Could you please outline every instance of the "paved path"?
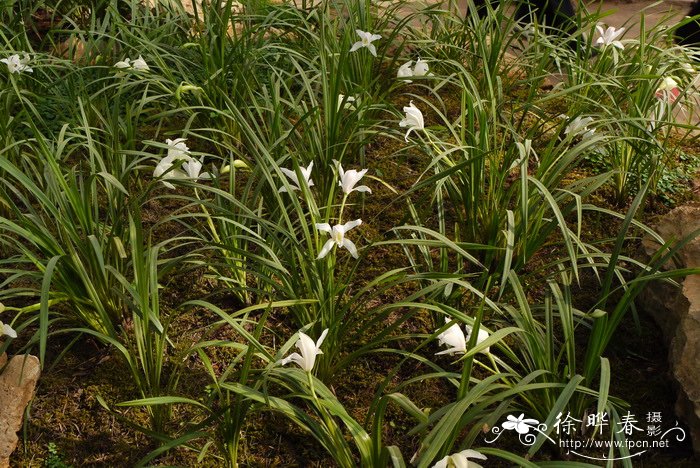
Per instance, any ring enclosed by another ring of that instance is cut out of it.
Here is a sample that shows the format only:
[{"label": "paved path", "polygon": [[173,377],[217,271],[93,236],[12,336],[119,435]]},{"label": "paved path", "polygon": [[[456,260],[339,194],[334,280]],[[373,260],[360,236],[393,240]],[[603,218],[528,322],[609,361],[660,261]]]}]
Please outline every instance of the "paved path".
[{"label": "paved path", "polygon": [[[627,37],[634,38],[639,36],[639,24],[643,15],[648,26],[655,25],[666,17],[670,20],[678,21],[687,13],[693,0],[652,1],[648,0],[585,0],[586,7],[590,13],[600,12],[602,22],[617,28],[625,26],[628,30]],[[463,11],[466,10],[467,0],[458,0],[459,4]],[[440,0],[427,0],[428,3],[438,3]],[[571,0],[575,5],[578,0]]]},{"label": "paved path", "polygon": [[665,19],[669,20],[670,25],[677,22],[685,16],[693,0],[655,1],[644,1],[624,0],[602,1],[586,1],[589,12],[593,13],[599,11],[605,17],[600,20],[610,26],[618,28],[623,26],[627,28],[626,38],[634,38],[639,36],[641,19],[643,14],[646,27],[650,27]]}]

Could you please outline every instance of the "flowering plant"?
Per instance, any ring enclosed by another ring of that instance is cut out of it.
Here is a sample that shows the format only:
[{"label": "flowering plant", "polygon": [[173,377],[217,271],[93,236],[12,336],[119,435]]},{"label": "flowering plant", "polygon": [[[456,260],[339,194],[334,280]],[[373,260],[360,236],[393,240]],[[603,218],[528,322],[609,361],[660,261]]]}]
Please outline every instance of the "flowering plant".
[{"label": "flowering plant", "polygon": [[30,60],[30,56],[25,53],[22,58],[17,54],[12,55],[7,58],[1,59],[0,62],[4,63],[7,65],[9,73],[15,73],[26,72],[30,73],[34,71],[29,65]]},{"label": "flowering plant", "polygon": [[409,127],[405,135],[405,141],[408,142],[408,137],[411,132],[415,130],[424,130],[424,118],[422,113],[413,103],[413,101],[410,101],[409,106],[402,108],[406,115],[404,119],[399,122],[400,127]]},{"label": "flowering plant", "polygon": [[353,52],[361,48],[367,48],[372,55],[376,57],[377,56],[376,47],[373,42],[381,38],[383,36],[369,32],[362,31],[358,29],[356,32],[359,37],[360,35],[360,40],[354,43],[351,48],[349,52]]},{"label": "flowering plant", "polygon": [[203,165],[202,161],[196,159],[190,156],[189,149],[185,143],[186,139],[182,138],[178,138],[174,140],[167,139],[168,151],[167,156],[161,159],[156,166],[153,175],[156,178],[161,178],[164,185],[172,190],[175,186],[165,179],[195,180],[211,178],[210,174],[201,172]]},{"label": "flowering plant", "polygon": [[133,60],[133,62],[128,58],[124,59],[123,61],[119,61],[114,64],[114,67],[118,69],[128,69],[136,71],[149,71],[150,68],[140,54],[137,59]]},{"label": "flowering plant", "polygon": [[618,38],[624,33],[625,27],[617,29],[613,27],[608,27],[604,30],[601,24],[596,25],[596,29],[600,35],[596,41],[596,45],[604,48],[610,46],[623,50],[624,46]]},{"label": "flowering plant", "polygon": [[302,332],[299,332],[299,337],[296,343],[296,346],[299,350],[301,354],[295,352],[278,362],[282,365],[285,365],[291,362],[298,364],[305,372],[311,372],[315,364],[316,356],[323,353],[320,348],[327,335],[329,330],[325,329],[319,338],[315,343],[309,336]]}]

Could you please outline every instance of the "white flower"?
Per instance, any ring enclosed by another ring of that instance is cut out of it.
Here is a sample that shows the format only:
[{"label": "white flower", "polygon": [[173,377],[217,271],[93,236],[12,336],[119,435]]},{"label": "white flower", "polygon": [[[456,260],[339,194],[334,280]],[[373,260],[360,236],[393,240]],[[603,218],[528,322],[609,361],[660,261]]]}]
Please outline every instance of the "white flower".
[{"label": "white flower", "polygon": [[[436,353],[436,355],[447,354],[451,355],[458,354],[462,354],[466,353],[466,340],[463,332],[458,323],[453,323],[450,327],[438,335],[439,345],[445,345],[450,347],[446,350]],[[445,318],[445,323],[449,323],[451,319]]]},{"label": "white flower", "polygon": [[9,73],[19,73],[24,71],[29,73],[34,72],[32,68],[28,66],[31,57],[26,53],[21,60],[19,54],[14,54],[7,58],[0,60],[0,62],[4,63],[7,65]]},{"label": "white flower", "polygon": [[596,41],[596,45],[606,47],[611,45],[620,49],[624,49],[624,46],[617,38],[621,36],[625,29],[625,28],[617,29],[613,27],[609,27],[604,30],[602,25],[599,24],[595,26],[600,36]]},{"label": "white flower", "polygon": [[[297,174],[294,170],[290,170],[285,168],[280,168],[283,173],[291,180],[290,185],[293,190],[300,190],[300,186]],[[301,167],[299,168],[304,180],[305,184],[309,187],[314,186],[314,182],[310,179],[311,173],[313,166],[313,160],[307,168]],[[283,186],[279,188],[278,193],[287,192],[287,186]]]},{"label": "white flower", "polygon": [[131,59],[127,58],[114,64],[114,67],[120,69],[130,69],[136,71],[146,71],[151,70],[147,64],[140,54],[139,57],[132,62]]},{"label": "white flower", "polygon": [[670,77],[664,77],[661,82],[655,93],[655,95],[658,99],[670,102],[671,103],[675,102],[680,95],[680,90],[677,83],[674,78],[669,76]]},{"label": "white flower", "polygon": [[671,90],[678,87],[678,84],[674,78],[669,76],[670,77],[664,77],[661,82],[661,83],[658,88],[658,90]]},{"label": "white flower", "polygon": [[429,67],[426,61],[423,60],[419,58],[418,59],[415,66],[413,70],[413,76],[417,76],[418,77],[427,75],[429,71]]},{"label": "white flower", "polygon": [[358,187],[354,187],[363,177],[367,173],[368,169],[364,169],[358,172],[357,170],[352,170],[344,171],[341,164],[336,161],[340,177],[339,185],[342,187],[343,192],[347,195],[354,191],[371,193],[371,189],[364,185]]},{"label": "white flower", "polygon": [[654,107],[650,116],[647,128],[650,132],[656,130],[660,121],[665,117],[668,106],[676,102],[676,100],[681,96],[681,91],[677,82],[674,77],[668,76],[663,78],[655,92],[655,97],[659,100]]},{"label": "white flower", "polygon": [[422,112],[410,101],[409,107],[404,107],[403,110],[406,114],[406,117],[398,123],[402,127],[409,127],[405,135],[405,141],[408,142],[408,136],[412,130],[424,130],[424,120]]},{"label": "white flower", "polygon": [[[468,323],[465,327],[467,333],[466,338],[458,323],[453,323],[450,327],[438,335],[439,345],[444,345],[449,347],[446,350],[436,353],[436,355],[447,354],[451,355],[458,354],[463,354],[467,351],[466,347],[467,343],[470,339],[473,328]],[[476,345],[478,345],[485,341],[489,336],[488,332],[484,329],[480,327],[477,339]],[[490,346],[479,352],[486,354],[490,354]],[[445,318],[445,323],[449,323],[451,319]]]},{"label": "white flower", "polygon": [[146,71],[150,70],[150,69],[140,54],[137,59],[133,61],[132,66],[133,69],[139,71]]},{"label": "white flower", "polygon": [[179,168],[173,168],[177,161],[186,159],[185,158],[177,157],[170,155],[164,157],[159,161],[154,170],[153,177],[156,178],[162,178],[162,181],[165,186],[170,189],[175,189],[174,185],[164,179],[187,179],[187,174]]},{"label": "white flower", "polygon": [[405,82],[410,83],[413,81],[404,78],[419,77],[428,75],[429,69],[427,62],[419,58],[416,62],[415,67],[412,68],[413,61],[409,61],[403,64],[399,69],[397,73],[397,78],[404,79]]},{"label": "white flower", "polygon": [[[489,334],[485,329],[480,326],[475,346],[480,344],[484,341],[489,338]],[[467,323],[465,326],[467,333],[466,341],[469,342],[473,328]],[[480,351],[480,352],[484,354],[490,354],[490,346]]]},{"label": "white flower", "polygon": [[341,109],[345,109],[351,111],[357,110],[354,104],[356,102],[356,98],[352,96],[346,96],[342,94],[339,94],[338,97],[337,111],[341,111]]},{"label": "white flower", "polygon": [[[411,77],[413,76],[413,72],[412,67],[413,61],[411,60],[399,67],[397,74],[397,78],[406,78]],[[409,83],[413,81],[410,80],[404,80]]]},{"label": "white flower", "polygon": [[320,348],[329,330],[325,329],[316,343],[307,335],[303,332],[299,332],[299,337],[296,346],[302,354],[296,353],[296,352],[278,362],[282,365],[285,365],[291,362],[298,364],[305,372],[311,372],[315,364],[316,356],[323,353]]},{"label": "white flower", "polygon": [[565,134],[570,135],[574,137],[578,135],[583,135],[583,138],[591,137],[595,133],[595,129],[589,129],[588,125],[592,123],[594,119],[591,117],[587,117],[583,118],[579,116],[569,123],[564,131]]},{"label": "white flower", "polygon": [[202,173],[203,162],[194,158],[190,158],[187,162],[183,163],[181,167],[184,171],[187,177],[192,180],[207,179],[211,177],[209,173]]},{"label": "white flower", "polygon": [[332,227],[327,223],[316,223],[315,227],[320,231],[329,233],[331,237],[324,245],[316,260],[324,258],[336,244],[337,247],[345,247],[356,260],[358,256],[356,247],[354,243],[348,239],[345,238],[345,234],[349,231],[362,223],[361,219],[357,219],[346,223],[342,225],[339,224]]},{"label": "white flower", "polygon": [[172,156],[174,158],[180,158],[185,159],[190,157],[189,153],[189,149],[185,143],[186,139],[184,138],[178,138],[174,140],[166,139],[166,143],[168,146],[168,156]]},{"label": "white flower", "polygon": [[[210,174],[206,173],[201,173],[203,163],[191,157],[189,153],[189,149],[185,143],[186,139],[182,138],[173,140],[167,139],[166,143],[168,146],[168,154],[158,162],[153,174],[154,178],[161,178],[164,185],[173,190],[175,186],[164,179],[194,180],[210,178]],[[175,167],[178,163],[180,161],[180,167]]]},{"label": "white flower", "polygon": [[376,48],[372,42],[376,40],[381,39],[382,36],[377,34],[372,34],[372,33],[359,30],[356,30],[357,35],[360,36],[361,40],[354,43],[349,52],[353,52],[363,47],[367,48],[373,56],[377,56],[376,52]]},{"label": "white flower", "polygon": [[122,61],[119,61],[114,64],[114,67],[117,68],[122,69],[131,68],[132,66],[129,58],[127,58]]},{"label": "white flower", "polygon": [[471,458],[482,460],[487,460],[486,456],[475,450],[468,449],[445,457],[436,463],[432,468],[446,468],[450,467],[459,468],[481,468],[483,467],[479,464],[469,460]]},{"label": "white flower", "polygon": [[11,338],[17,338],[17,334],[16,331],[7,324],[4,324],[1,320],[0,323],[0,336],[6,335],[7,336]]},{"label": "white flower", "polygon": [[536,427],[539,423],[539,421],[532,419],[525,419],[523,414],[516,418],[514,415],[507,415],[507,421],[502,423],[502,427],[507,430],[516,430],[520,434],[527,434],[531,428]]}]

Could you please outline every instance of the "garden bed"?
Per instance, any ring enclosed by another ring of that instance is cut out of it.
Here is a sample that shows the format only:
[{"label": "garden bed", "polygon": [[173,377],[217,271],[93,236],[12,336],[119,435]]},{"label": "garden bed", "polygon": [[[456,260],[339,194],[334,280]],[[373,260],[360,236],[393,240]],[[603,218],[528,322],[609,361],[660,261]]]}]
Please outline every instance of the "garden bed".
[{"label": "garden bed", "polygon": [[[624,446],[626,440],[652,441],[674,425],[674,393],[661,334],[652,320],[634,310],[634,299],[650,280],[677,279],[698,270],[661,270],[674,252],[672,242],[655,259],[638,259],[640,242],[657,216],[690,199],[699,162],[695,127],[682,118],[693,110],[696,94],[696,51],[672,45],[667,27],[659,23],[634,39],[604,28],[597,15],[577,17],[579,32],[567,38],[541,27],[523,28],[498,11],[468,16],[452,6],[347,2],[310,6],[251,2],[203,7],[198,19],[177,6],[116,2],[94,8],[65,4],[56,11],[1,11],[5,63],[0,65],[3,153],[0,157],[1,320],[17,331],[17,338],[0,337],[0,351],[38,354],[44,369],[13,466],[427,466],[465,455],[485,466],[602,465],[615,458],[624,466],[697,466],[689,437],[647,451]],[[561,440],[622,444],[623,448],[570,450]],[[558,425],[566,413],[581,421],[565,438]],[[601,412],[610,420],[596,433],[587,420]],[[614,431],[636,414],[638,432]]]}]

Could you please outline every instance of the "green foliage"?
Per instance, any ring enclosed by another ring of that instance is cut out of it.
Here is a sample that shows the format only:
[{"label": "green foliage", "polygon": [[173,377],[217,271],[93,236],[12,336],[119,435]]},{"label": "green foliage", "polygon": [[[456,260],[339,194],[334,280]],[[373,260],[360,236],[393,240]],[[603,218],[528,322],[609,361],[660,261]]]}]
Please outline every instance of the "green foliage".
[{"label": "green foliage", "polygon": [[50,442],[47,447],[48,457],[44,461],[43,467],[48,468],[70,468],[70,465],[66,464],[63,460],[63,458],[54,442]]}]

